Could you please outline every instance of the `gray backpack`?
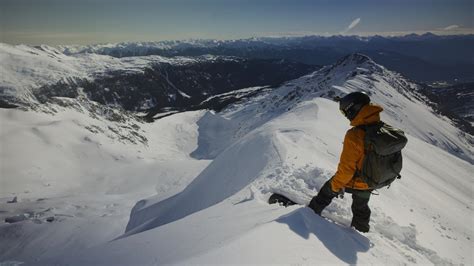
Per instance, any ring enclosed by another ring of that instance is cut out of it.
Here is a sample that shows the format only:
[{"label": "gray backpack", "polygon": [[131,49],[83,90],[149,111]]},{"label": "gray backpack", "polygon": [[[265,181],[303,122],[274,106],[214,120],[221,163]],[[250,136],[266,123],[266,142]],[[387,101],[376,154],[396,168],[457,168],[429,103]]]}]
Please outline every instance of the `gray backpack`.
[{"label": "gray backpack", "polygon": [[364,147],[365,151],[365,156],[362,168],[357,174],[368,184],[370,188],[375,189],[390,185],[395,179],[401,178],[400,174],[402,167],[402,155],[401,150],[407,145],[407,139],[403,131],[393,127],[383,122],[381,122],[371,125],[363,125],[358,127],[365,131]]}]

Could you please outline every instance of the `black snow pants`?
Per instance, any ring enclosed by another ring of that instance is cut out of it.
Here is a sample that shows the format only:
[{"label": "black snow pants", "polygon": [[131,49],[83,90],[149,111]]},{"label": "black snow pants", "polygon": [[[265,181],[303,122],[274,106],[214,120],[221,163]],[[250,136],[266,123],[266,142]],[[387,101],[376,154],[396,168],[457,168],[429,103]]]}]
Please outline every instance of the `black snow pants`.
[{"label": "black snow pants", "polygon": [[[370,219],[371,211],[368,205],[371,193],[371,190],[364,190],[346,189],[346,193],[347,192],[352,194],[352,203],[351,208],[353,215],[351,226],[355,227],[359,231],[364,232],[368,232],[370,228],[369,223]],[[315,211],[319,215],[321,215],[322,210],[331,203],[332,199],[338,195],[333,192],[330,186],[330,180],[323,185],[318,194],[310,201],[309,207]]]}]

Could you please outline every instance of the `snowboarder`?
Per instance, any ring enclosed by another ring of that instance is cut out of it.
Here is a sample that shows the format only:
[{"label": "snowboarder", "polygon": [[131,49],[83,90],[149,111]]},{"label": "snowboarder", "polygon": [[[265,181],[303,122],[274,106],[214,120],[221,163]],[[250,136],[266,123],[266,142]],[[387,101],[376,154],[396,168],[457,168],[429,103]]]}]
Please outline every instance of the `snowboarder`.
[{"label": "snowboarder", "polygon": [[365,132],[360,126],[372,125],[380,122],[380,113],[384,109],[376,104],[371,104],[369,96],[363,92],[354,92],[348,94],[339,100],[339,107],[344,116],[349,119],[352,127],[346,134],[344,139],[343,150],[340,159],[337,171],[333,177],[324,184],[317,195],[310,202],[309,206],[316,214],[320,215],[324,208],[329,205],[334,197],[342,196],[344,192],[351,193],[353,201],[351,207],[353,215],[351,226],[361,232],[368,232],[370,228],[369,223],[371,212],[368,203],[373,189],[358,175],[362,167],[364,155],[364,142]]}]

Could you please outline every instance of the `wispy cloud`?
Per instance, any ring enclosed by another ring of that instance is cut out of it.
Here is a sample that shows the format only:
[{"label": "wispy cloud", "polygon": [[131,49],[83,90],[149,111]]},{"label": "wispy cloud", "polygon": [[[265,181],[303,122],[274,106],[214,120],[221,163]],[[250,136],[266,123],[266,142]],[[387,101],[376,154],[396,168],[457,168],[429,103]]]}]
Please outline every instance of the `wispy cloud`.
[{"label": "wispy cloud", "polygon": [[357,18],[355,19],[354,19],[346,29],[341,32],[341,34],[344,34],[348,32],[358,25],[360,23],[361,19],[362,18]]},{"label": "wispy cloud", "polygon": [[451,26],[444,27],[443,30],[449,30],[447,31],[451,30],[454,30],[460,28],[460,26],[458,25],[449,25]]}]

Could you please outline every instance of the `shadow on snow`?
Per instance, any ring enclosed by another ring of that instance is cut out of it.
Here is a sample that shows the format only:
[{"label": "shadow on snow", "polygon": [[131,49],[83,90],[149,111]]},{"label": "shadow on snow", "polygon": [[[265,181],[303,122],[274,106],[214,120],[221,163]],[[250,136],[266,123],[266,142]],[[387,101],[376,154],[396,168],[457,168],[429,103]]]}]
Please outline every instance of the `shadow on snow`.
[{"label": "shadow on snow", "polygon": [[300,208],[277,219],[277,222],[288,225],[289,228],[298,235],[305,239],[309,239],[311,234],[315,235],[328,250],[342,261],[349,264],[357,264],[357,253],[362,252],[366,252],[372,247],[369,239],[352,229],[335,223],[317,215],[311,210],[308,208]]}]

